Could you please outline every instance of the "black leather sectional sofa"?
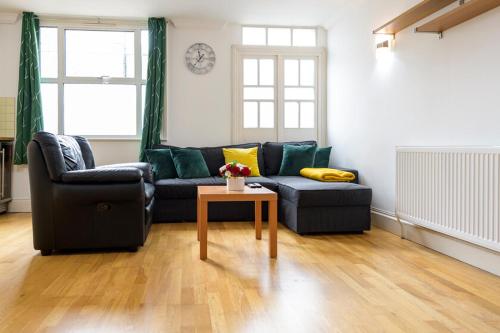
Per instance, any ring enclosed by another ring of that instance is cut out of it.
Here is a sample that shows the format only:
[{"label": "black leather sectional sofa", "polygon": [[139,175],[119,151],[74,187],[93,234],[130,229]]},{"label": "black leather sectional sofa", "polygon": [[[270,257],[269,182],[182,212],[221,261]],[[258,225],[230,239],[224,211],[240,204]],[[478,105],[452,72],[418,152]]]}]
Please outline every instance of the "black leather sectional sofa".
[{"label": "black leather sectional sofa", "polygon": [[[196,198],[198,185],[225,185],[225,180],[218,176],[220,167],[225,163],[222,148],[242,148],[259,147],[258,154],[258,162],[262,177],[247,177],[247,183],[260,183],[265,187],[278,193],[279,197],[279,221],[300,234],[334,232],[360,232],[370,229],[370,207],[372,195],[371,189],[357,183],[358,176],[355,170],[342,169],[353,172],[356,176],[356,181],[352,183],[344,183],[322,182],[298,176],[278,176],[283,154],[283,143],[254,143],[216,147],[199,147],[210,171],[211,177],[191,179],[163,179],[155,182],[155,205],[153,211],[153,222],[173,222],[196,221]],[[231,221],[254,220],[254,210],[253,203],[231,202],[232,203],[216,202],[209,205],[209,221]],[[315,140],[287,144],[316,144]],[[267,219],[267,208],[264,204],[263,218]],[[159,145],[155,148],[168,148],[172,146]]]},{"label": "black leather sectional sofa", "polygon": [[[152,222],[179,222],[196,220],[197,185],[225,185],[224,179],[218,176],[218,169],[225,163],[222,147],[206,147],[200,149],[209,169],[211,176],[207,178],[187,179],[165,179],[154,181],[150,165],[146,163],[129,163],[95,167],[91,146],[86,139],[81,137],[59,136],[49,133],[41,132],[36,134],[28,146],[28,161],[31,195],[34,248],[41,250],[42,255],[49,255],[53,250],[70,249],[123,248],[135,250],[145,242]],[[279,207],[280,221],[299,234],[326,232],[359,232],[370,229],[370,217],[371,189],[356,183],[326,183],[300,177],[277,176],[281,163],[284,143],[256,143],[232,146],[245,148],[258,146],[258,163],[263,177],[249,177],[248,182],[257,182],[279,194]],[[209,203],[209,221],[231,221],[254,220],[254,203]],[[267,206],[263,204],[263,218],[267,219]],[[317,144],[312,141],[292,144]]]}]

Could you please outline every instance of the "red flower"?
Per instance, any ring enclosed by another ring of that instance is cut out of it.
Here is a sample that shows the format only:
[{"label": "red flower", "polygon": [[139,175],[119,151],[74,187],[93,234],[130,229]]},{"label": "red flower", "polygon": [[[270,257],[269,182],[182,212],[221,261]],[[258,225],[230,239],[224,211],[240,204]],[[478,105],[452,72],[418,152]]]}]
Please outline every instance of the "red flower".
[{"label": "red flower", "polygon": [[241,172],[242,176],[247,177],[251,174],[251,171],[249,167],[245,166],[241,169]]},{"label": "red flower", "polygon": [[234,176],[238,176],[240,171],[240,170],[237,165],[233,165],[231,166],[230,166],[229,170],[232,174]]}]

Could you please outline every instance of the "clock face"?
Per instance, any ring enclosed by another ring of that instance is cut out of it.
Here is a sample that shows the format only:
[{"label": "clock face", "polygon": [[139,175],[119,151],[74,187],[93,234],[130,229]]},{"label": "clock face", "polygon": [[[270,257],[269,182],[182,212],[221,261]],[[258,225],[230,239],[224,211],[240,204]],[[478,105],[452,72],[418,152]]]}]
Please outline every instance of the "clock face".
[{"label": "clock face", "polygon": [[190,48],[186,51],[185,58],[186,65],[189,70],[196,74],[205,74],[211,71],[215,64],[215,54],[213,50],[209,45],[202,43],[196,43],[189,47]]}]

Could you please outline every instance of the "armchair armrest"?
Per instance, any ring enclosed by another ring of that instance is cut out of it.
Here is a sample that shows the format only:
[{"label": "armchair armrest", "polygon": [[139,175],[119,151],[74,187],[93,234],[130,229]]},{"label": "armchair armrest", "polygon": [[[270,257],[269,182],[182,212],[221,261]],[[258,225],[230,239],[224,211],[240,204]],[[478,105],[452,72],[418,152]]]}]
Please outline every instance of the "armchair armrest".
[{"label": "armchair armrest", "polygon": [[353,169],[346,168],[335,166],[331,167],[339,170],[353,173],[355,175],[355,179],[350,183],[354,183],[358,184],[359,182],[359,174],[357,170]]},{"label": "armchair armrest", "polygon": [[152,169],[150,164],[149,163],[141,162],[135,162],[133,163],[125,163],[106,165],[98,167],[97,169],[106,169],[113,168],[111,169],[131,168],[135,168],[141,170],[143,174],[144,181],[150,183],[154,183]]},{"label": "armchair armrest", "polygon": [[102,169],[94,169],[70,171],[63,174],[62,179],[63,183],[80,184],[120,183],[138,182],[142,179],[143,175],[142,171],[136,168],[104,168]]}]

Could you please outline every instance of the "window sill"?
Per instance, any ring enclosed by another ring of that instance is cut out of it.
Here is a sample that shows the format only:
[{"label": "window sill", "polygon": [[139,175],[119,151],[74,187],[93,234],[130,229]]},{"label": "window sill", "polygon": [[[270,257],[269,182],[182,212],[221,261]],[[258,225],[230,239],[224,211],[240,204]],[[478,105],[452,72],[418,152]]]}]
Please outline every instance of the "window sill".
[{"label": "window sill", "polygon": [[[142,138],[138,137],[90,137],[86,137],[88,141],[93,142],[128,142],[126,141],[133,142],[140,142]],[[161,142],[162,144],[167,142],[167,139],[163,138],[161,138]]]}]

